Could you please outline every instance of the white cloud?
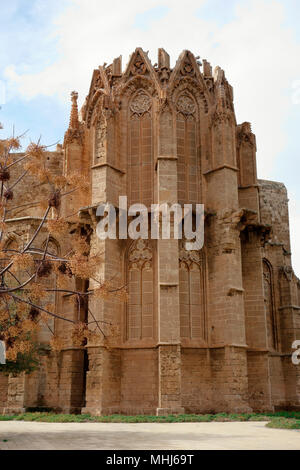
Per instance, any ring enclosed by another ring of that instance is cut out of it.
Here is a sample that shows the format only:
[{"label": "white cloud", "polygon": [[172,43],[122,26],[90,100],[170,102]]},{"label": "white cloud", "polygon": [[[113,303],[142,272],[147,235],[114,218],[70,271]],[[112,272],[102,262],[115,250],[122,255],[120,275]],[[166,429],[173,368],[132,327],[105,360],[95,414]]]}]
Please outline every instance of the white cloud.
[{"label": "white cloud", "polygon": [[[87,93],[93,69],[104,62],[109,62],[122,53],[125,67],[129,55],[138,45],[150,51],[150,57],[156,62],[157,47],[164,47],[170,54],[174,63],[182,49],[189,49],[197,55],[207,59],[215,66],[219,65],[225,70],[227,77],[234,88],[237,117],[239,122],[248,121],[252,122],[258,145],[258,171],[261,178],[271,178],[277,155],[283,150],[288,138],[284,125],[287,119],[297,92],[293,86],[300,78],[300,47],[292,33],[283,23],[285,10],[284,3],[277,0],[251,0],[239,2],[232,21],[220,27],[217,21],[209,21],[194,14],[206,0],[186,0],[182,2],[171,0],[146,0],[142,3],[138,0],[112,0],[108,2],[96,0],[70,0],[70,7],[56,20],[53,32],[58,38],[58,60],[38,73],[20,74],[14,64],[6,69],[6,75],[22,95],[28,99],[40,94],[49,95],[58,94],[64,100],[69,100],[69,92],[75,89],[79,92],[82,103]],[[166,6],[170,9],[164,17],[152,21],[143,32],[135,23],[136,15],[158,6]],[[299,217],[291,210],[293,228],[299,221]],[[300,251],[296,255],[300,271]]]},{"label": "white cloud", "polygon": [[[286,137],[283,131],[283,123],[292,104],[292,95],[296,93],[291,84],[300,77],[300,62],[296,60],[300,55],[300,45],[296,43],[290,30],[283,27],[284,6],[275,0],[254,0],[240,3],[236,10],[236,19],[220,28],[216,23],[202,19],[193,13],[206,1],[190,0],[183,2],[152,0],[141,2],[134,0],[124,1],[114,0],[104,3],[98,0],[72,0],[71,5],[55,22],[55,32],[58,36],[59,59],[39,73],[20,74],[12,67],[7,68],[6,75],[9,80],[15,83],[23,96],[29,99],[39,94],[50,95],[57,93],[66,99],[69,92],[74,88],[79,91],[82,101],[88,91],[92,70],[102,63],[122,54],[126,64],[128,56],[138,45],[150,50],[150,54],[155,62],[157,47],[163,47],[171,54],[174,62],[182,49],[187,48],[224,68],[235,90],[237,117],[239,121],[249,120],[253,122],[253,129],[257,136],[259,155],[258,168],[261,177],[268,177],[272,170],[272,164],[276,155],[284,146]],[[136,15],[159,5],[169,6],[169,11],[165,17],[153,21],[145,32],[134,26]]]}]

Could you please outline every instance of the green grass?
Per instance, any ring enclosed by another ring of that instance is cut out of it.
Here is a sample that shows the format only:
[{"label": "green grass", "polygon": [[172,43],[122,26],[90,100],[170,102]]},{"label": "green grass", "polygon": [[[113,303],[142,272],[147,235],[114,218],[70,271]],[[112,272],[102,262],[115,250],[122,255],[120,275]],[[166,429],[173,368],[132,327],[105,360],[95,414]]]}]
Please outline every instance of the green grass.
[{"label": "green grass", "polygon": [[279,418],[272,418],[270,422],[266,425],[267,427],[272,428],[289,429],[300,430],[300,419],[287,418],[281,417],[277,417]]},{"label": "green grass", "polygon": [[293,429],[300,429],[300,412],[290,412],[285,411],[281,412],[258,414],[260,413],[232,414],[223,413],[198,415],[192,414],[160,416],[140,415],[134,416],[116,415],[96,417],[88,414],[79,415],[63,414],[58,414],[47,412],[27,412],[23,414],[7,416],[0,416],[0,421],[21,421],[57,423],[164,423],[197,422],[218,422],[251,421],[268,421],[267,426],[272,428]]}]

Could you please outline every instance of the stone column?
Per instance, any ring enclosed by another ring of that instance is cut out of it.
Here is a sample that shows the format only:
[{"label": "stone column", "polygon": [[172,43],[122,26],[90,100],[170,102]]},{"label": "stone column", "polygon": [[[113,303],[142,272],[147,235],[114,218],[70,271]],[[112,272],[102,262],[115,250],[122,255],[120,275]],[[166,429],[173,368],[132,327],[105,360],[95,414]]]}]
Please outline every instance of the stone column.
[{"label": "stone column", "polygon": [[[165,240],[159,239],[158,244],[158,348],[159,359],[158,363],[159,385],[159,393],[157,415],[180,413],[184,413],[184,409],[181,405],[181,358],[180,335],[179,288],[179,253],[178,240]],[[173,136],[171,113],[167,109],[160,115],[159,132],[159,154],[157,159],[156,178],[156,203],[161,204],[168,204],[169,207],[178,201],[177,190],[177,161],[175,140]],[[171,229],[171,238],[174,235]]]},{"label": "stone column", "polygon": [[243,236],[242,251],[243,283],[245,291],[245,308],[246,338],[249,349],[247,354],[248,374],[249,400],[250,406],[257,411],[273,411],[271,396],[270,370],[268,354],[265,305],[264,298],[263,270],[262,261],[263,256],[261,243],[262,233],[259,231],[250,230]]},{"label": "stone column", "polygon": [[286,406],[292,407],[294,409],[300,409],[300,366],[293,364],[291,355],[294,351],[291,347],[294,341],[300,339],[300,328],[299,315],[300,307],[298,303],[297,286],[297,279],[290,266],[281,267],[279,278],[280,280],[280,291],[281,307],[280,305],[279,310],[281,341],[282,359],[285,381],[286,399]]},{"label": "stone column", "polygon": [[[158,240],[158,280],[159,284],[158,297],[158,337],[159,369],[159,403],[157,413],[158,415],[165,414],[184,413],[184,409],[181,406],[181,358],[180,335],[179,290],[179,257],[178,240]],[[176,160],[171,160],[159,159],[157,171],[159,198],[160,203],[172,203],[172,189],[175,194],[177,191],[177,167]]]},{"label": "stone column", "polygon": [[89,369],[87,373],[86,394],[86,406],[82,410],[82,414],[89,413],[95,416],[108,415],[118,413],[120,410],[120,387],[121,365],[121,351],[117,349],[109,350],[103,347],[89,347]]},{"label": "stone column", "polygon": [[[206,242],[208,249],[208,257],[210,312],[210,340],[211,348],[225,348],[225,364],[222,370],[216,369],[215,376],[216,380],[220,380],[215,401],[221,397],[226,407],[232,411],[242,412],[250,410],[247,398],[248,393],[247,372],[247,348],[245,332],[244,292],[242,280],[242,272],[240,234],[239,230],[242,212],[239,208],[236,154],[236,138],[235,123],[233,111],[226,108],[224,104],[224,86],[220,85],[220,98],[216,109],[211,118],[212,148],[212,169],[205,174],[207,183],[207,205],[213,209],[214,214],[210,219],[206,235]],[[241,386],[237,387],[238,382]]]},{"label": "stone column", "polygon": [[84,382],[84,352],[83,348],[72,348],[61,352],[60,376],[59,379],[59,408],[62,413],[80,413],[83,405],[84,395],[83,396]]},{"label": "stone column", "polygon": [[2,414],[7,403],[8,385],[8,378],[6,375],[2,374],[0,374],[0,414]]},{"label": "stone column", "polygon": [[[101,329],[107,337],[102,337],[99,331],[99,338],[95,341],[89,341],[87,345],[88,357],[88,370],[86,380],[86,401],[85,406],[82,410],[82,413],[90,413],[94,415],[113,414],[119,412],[120,408],[121,384],[121,368],[120,333],[121,317],[123,313],[123,303],[115,296],[110,296],[106,299],[89,299],[89,321],[98,321]],[[108,281],[117,288],[123,285],[122,277],[120,244],[118,240],[100,240],[96,233],[96,225],[94,225],[94,233],[91,240],[91,252],[95,253],[99,252],[103,253],[103,260],[100,264],[95,277],[104,281]],[[99,285],[91,279],[90,284],[91,289]],[[113,328],[108,327],[110,323]]]},{"label": "stone column", "polygon": [[25,412],[26,392],[25,394],[26,388],[26,373],[22,373],[15,377],[12,375],[9,376],[8,381],[8,386],[6,408],[5,406],[3,410],[3,414],[11,415]]}]

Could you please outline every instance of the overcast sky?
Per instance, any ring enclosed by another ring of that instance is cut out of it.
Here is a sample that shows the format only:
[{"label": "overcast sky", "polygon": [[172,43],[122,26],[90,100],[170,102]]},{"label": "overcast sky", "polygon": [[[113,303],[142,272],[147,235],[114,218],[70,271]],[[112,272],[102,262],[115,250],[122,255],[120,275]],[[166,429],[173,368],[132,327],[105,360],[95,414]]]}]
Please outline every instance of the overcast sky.
[{"label": "overcast sky", "polygon": [[300,0],[164,0],[109,0],[8,0],[0,0],[1,21],[0,42],[0,120],[5,126],[4,132],[9,133],[14,125],[18,134],[29,128],[26,144],[30,138],[37,139],[41,134],[43,143],[50,144],[62,140],[69,118],[70,91],[78,90],[81,104],[88,92],[93,69],[122,54],[124,68],[130,55],[138,45],[147,50],[154,64],[157,60],[157,49],[162,46],[169,52],[173,65],[182,49],[189,49],[195,54],[210,61],[213,66],[221,66],[234,89],[237,122],[250,121],[257,137],[258,151],[258,177],[285,182],[289,193],[293,262],[296,273],[300,276],[300,160],[298,139],[300,115]]}]

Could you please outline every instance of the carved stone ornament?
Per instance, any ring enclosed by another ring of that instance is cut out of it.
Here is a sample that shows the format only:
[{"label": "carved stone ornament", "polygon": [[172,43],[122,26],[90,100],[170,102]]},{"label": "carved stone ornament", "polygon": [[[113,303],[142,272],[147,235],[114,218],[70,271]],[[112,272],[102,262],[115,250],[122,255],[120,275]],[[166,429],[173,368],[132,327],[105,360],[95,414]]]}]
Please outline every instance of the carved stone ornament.
[{"label": "carved stone ornament", "polygon": [[146,72],[147,68],[145,63],[142,57],[138,54],[132,66],[130,72],[131,70],[132,75],[144,75]]},{"label": "carved stone ornament", "polygon": [[229,110],[225,109],[219,109],[221,110],[217,110],[212,114],[211,119],[211,126],[214,127],[223,124],[233,124],[233,118],[232,114]]},{"label": "carved stone ornament", "polygon": [[101,116],[97,123],[96,127],[95,138],[95,162],[98,162],[105,157],[106,152],[106,148],[105,144],[107,128],[106,126],[106,122],[103,116]]},{"label": "carved stone ornament", "polygon": [[112,65],[110,65],[105,68],[105,72],[107,79],[109,83],[111,82],[112,74]]},{"label": "carved stone ornament", "polygon": [[168,81],[170,77],[171,72],[170,68],[166,67],[162,67],[158,69],[158,72],[160,80],[163,83],[161,84],[166,84]]},{"label": "carved stone ornament", "polygon": [[129,261],[132,267],[136,268],[147,267],[151,267],[152,265],[152,251],[147,240],[139,239],[132,246],[129,255]]},{"label": "carved stone ornament", "polygon": [[199,251],[189,251],[185,249],[185,241],[180,242],[179,253],[179,260],[181,264],[183,262],[190,266],[194,263],[198,265],[200,265],[202,261],[202,253]]},{"label": "carved stone ornament", "polygon": [[131,103],[130,108],[133,114],[142,115],[150,110],[151,106],[151,100],[149,96],[147,94],[142,91],[140,91],[134,98],[132,102]]},{"label": "carved stone ornament", "polygon": [[[271,285],[271,275],[270,270],[266,267],[266,263],[264,263],[263,277],[264,281],[264,287],[265,293],[267,293],[270,285]],[[265,300],[266,302],[266,299]]]},{"label": "carved stone ornament", "polygon": [[98,89],[103,89],[104,87],[103,81],[101,76],[100,73],[99,74],[96,80],[95,79],[94,91],[96,91]]},{"label": "carved stone ornament", "polygon": [[204,80],[206,84],[206,86],[209,92],[212,93],[214,90],[214,81],[212,77],[205,77]]},{"label": "carved stone ornament", "polygon": [[239,146],[243,143],[249,144],[252,148],[255,144],[255,138],[253,134],[252,135],[251,127],[250,123],[245,122],[239,126],[238,127],[237,135],[238,141]]},{"label": "carved stone ornament", "polygon": [[195,72],[193,65],[189,59],[187,58],[186,58],[182,66],[181,71],[182,75],[187,76],[192,76],[196,73]]},{"label": "carved stone ornament", "polygon": [[193,96],[198,103],[200,107],[202,107],[205,113],[207,115],[209,106],[206,96],[203,89],[202,90],[201,85],[195,77],[189,76],[180,77],[174,81],[173,90],[176,90],[176,96],[180,96],[181,92],[184,96],[186,89]]},{"label": "carved stone ornament", "polygon": [[291,282],[293,278],[293,270],[291,266],[282,266],[280,269],[281,272],[285,277],[288,282]]},{"label": "carved stone ornament", "polygon": [[65,134],[64,143],[64,145],[71,144],[75,142],[79,144],[79,145],[83,145],[84,137],[84,130],[81,128],[77,129],[68,129]]},{"label": "carved stone ornament", "polygon": [[196,107],[194,101],[190,97],[186,95],[182,95],[178,100],[177,105],[177,110],[183,114],[188,115],[192,114],[196,111]]}]

